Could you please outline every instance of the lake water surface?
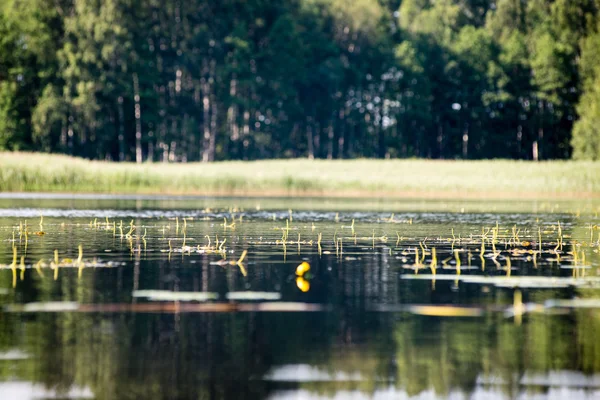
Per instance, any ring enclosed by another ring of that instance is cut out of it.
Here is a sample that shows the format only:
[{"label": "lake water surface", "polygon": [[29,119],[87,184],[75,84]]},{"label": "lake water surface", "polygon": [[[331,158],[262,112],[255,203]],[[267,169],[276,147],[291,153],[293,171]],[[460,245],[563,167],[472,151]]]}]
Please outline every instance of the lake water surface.
[{"label": "lake water surface", "polygon": [[517,202],[406,201],[321,199],[200,198],[2,194],[0,198],[0,399],[272,399],[571,399],[600,398],[600,203],[592,201],[578,202],[533,201]]}]

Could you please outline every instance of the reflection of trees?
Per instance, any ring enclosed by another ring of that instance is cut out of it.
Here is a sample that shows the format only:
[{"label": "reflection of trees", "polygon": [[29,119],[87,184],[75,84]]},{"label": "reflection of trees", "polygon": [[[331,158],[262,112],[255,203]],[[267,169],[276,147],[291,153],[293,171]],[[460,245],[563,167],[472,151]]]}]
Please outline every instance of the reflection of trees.
[{"label": "reflection of trees", "polygon": [[[431,389],[443,398],[456,389],[470,394],[477,385],[498,385],[510,399],[525,389],[530,394],[547,390],[544,386],[522,386],[522,379],[529,375],[547,377],[551,372],[580,371],[585,374],[600,374],[600,345],[597,339],[600,334],[600,312],[596,310],[577,310],[571,313],[561,315],[531,314],[525,316],[522,325],[516,325],[513,320],[500,313],[490,314],[482,318],[472,319],[445,319],[406,315],[381,315],[380,336],[370,336],[370,340],[358,339],[356,343],[343,343],[340,339],[332,344],[333,350],[328,353],[328,359],[313,364],[324,370],[358,373],[365,379],[359,382],[335,382],[325,385],[317,383],[304,383],[302,387],[324,394],[331,394],[340,389],[351,390],[356,389],[371,392],[378,387],[385,387],[391,383],[412,396]],[[560,291],[539,290],[529,293],[530,301],[540,302],[560,296]],[[577,296],[597,298],[597,291],[578,291]]]},{"label": "reflection of trees", "polygon": [[405,388],[408,394],[413,395],[433,387],[438,394],[446,394],[454,386],[466,389],[473,386],[476,375],[481,368],[482,359],[486,356],[481,352],[485,346],[482,342],[487,340],[487,336],[480,334],[483,327],[481,321],[458,324],[429,318],[422,318],[411,317],[396,324],[394,335],[396,343],[397,383],[400,387]]},{"label": "reflection of trees", "polygon": [[[73,385],[88,387],[101,399],[178,398],[251,399],[264,397],[276,385],[259,379],[275,365],[307,363],[329,372],[359,373],[362,379],[357,381],[320,383],[287,383],[330,395],[340,388],[371,391],[393,384],[412,395],[431,389],[443,396],[456,389],[470,393],[479,382],[496,379],[509,396],[517,393],[522,375],[560,370],[582,371],[589,374],[600,372],[600,311],[578,310],[567,315],[527,314],[520,326],[498,312],[476,319],[443,319],[402,314],[365,312],[366,308],[382,304],[417,303],[467,303],[473,301],[494,305],[506,305],[512,302],[512,291],[494,289],[484,297],[477,286],[460,284],[457,291],[450,290],[450,284],[438,282],[434,291],[429,282],[410,282],[397,279],[399,261],[389,257],[387,249],[354,249],[348,244],[344,244],[345,254],[361,253],[361,262],[338,260],[334,254],[318,257],[311,253],[311,291],[301,294],[289,279],[295,265],[280,263],[281,251],[277,249],[249,266],[247,279],[234,270],[208,264],[209,258],[203,257],[194,265],[177,253],[169,263],[164,256],[129,255],[127,244],[122,244],[122,250],[129,261],[127,268],[85,269],[80,281],[74,269],[61,269],[58,281],[54,281],[47,270],[44,279],[27,270],[26,279],[0,299],[8,303],[35,301],[75,301],[81,303],[130,302],[130,289],[137,283],[140,289],[215,291],[223,294],[228,290],[243,290],[249,282],[253,289],[270,290],[280,286],[285,300],[322,302],[334,305],[334,311],[327,313],[148,314],[53,313],[25,314],[0,314],[0,351],[17,348],[31,355],[31,359],[12,363],[0,361],[0,379],[15,377],[41,383],[64,393]],[[598,298],[598,292],[591,290],[524,290],[524,301],[542,303],[548,299],[579,297]],[[0,287],[11,287],[10,272],[0,275]],[[586,248],[586,259],[598,266],[598,254]],[[119,247],[119,240],[109,236],[105,248]],[[558,273],[543,266],[531,274]],[[574,239],[586,235],[586,228],[572,232]],[[43,252],[50,254],[52,246],[46,245]],[[290,249],[288,259],[294,262],[294,254]],[[244,234],[242,227],[235,234]]]},{"label": "reflection of trees", "polygon": [[22,361],[29,366],[27,375],[18,377],[39,382],[64,393],[73,385],[90,387],[99,399],[130,398],[189,398],[202,391],[210,398],[258,398],[264,390],[260,381],[253,382],[248,378],[265,374],[265,367],[260,355],[269,353],[264,349],[265,341],[251,326],[256,323],[256,315],[247,314],[234,316],[217,314],[195,315],[111,315],[72,313],[36,315],[33,320],[22,320],[26,335],[19,340],[17,336],[10,338],[18,347],[34,356],[31,360]]},{"label": "reflection of trees", "polygon": [[[326,349],[333,345],[334,332],[337,325],[328,314],[276,314],[272,313],[202,314],[113,314],[61,313],[6,314],[0,318],[0,350],[16,347],[31,355],[30,359],[16,362],[17,369],[0,360],[0,376],[6,379],[12,376],[39,383],[65,394],[71,386],[90,387],[98,398],[190,398],[198,395],[202,398],[264,398],[267,384],[260,380],[272,363],[292,362],[310,355],[317,355],[313,362],[322,362],[326,354],[317,349]],[[127,286],[133,281],[133,271],[123,269],[85,270],[81,280],[77,280],[77,270],[61,270],[58,281],[29,274],[10,295],[9,303],[21,302],[14,298],[27,293],[27,301],[75,301],[81,303],[104,303],[124,300]],[[162,279],[174,274],[170,265],[161,262],[142,272],[142,286],[170,289],[175,285],[192,285],[196,282],[207,282],[211,290],[229,283],[219,267],[204,265],[193,273],[180,273],[180,280]],[[124,282],[120,290],[115,289],[115,283]]]},{"label": "reflection of trees", "polygon": [[[596,311],[581,310],[567,316],[527,315],[520,327],[497,313],[481,319],[442,319],[407,315],[393,323],[396,316],[385,314],[198,314],[168,315],[155,314],[111,315],[74,313],[42,314],[23,319],[26,335],[21,339],[14,333],[9,339],[35,356],[25,371],[31,379],[60,390],[66,390],[72,385],[89,386],[99,398],[179,398],[202,392],[208,398],[261,398],[268,392],[268,385],[259,380],[273,365],[308,363],[330,372],[360,373],[362,381],[326,384],[306,383],[303,387],[325,394],[332,394],[340,388],[372,391],[391,382],[411,395],[430,389],[443,396],[456,388],[471,393],[479,378],[504,382],[503,387],[508,396],[517,392],[522,374],[543,373],[556,370],[581,370],[587,373],[600,372],[600,348],[596,339],[600,331],[600,315]],[[538,302],[554,295],[541,292],[531,294]],[[13,320],[1,332],[11,332],[7,328],[16,324],[15,315],[10,315]],[[350,339],[345,329],[352,329],[354,333]]]},{"label": "reflection of trees", "polygon": [[[600,313],[596,310],[589,310],[583,309],[576,311],[575,316],[577,323],[577,327],[582,327],[576,330],[575,337],[577,341],[577,352],[575,356],[579,359],[578,367],[586,373],[592,373],[600,371],[600,341],[597,339],[600,338]],[[579,290],[578,295],[583,298],[587,298],[598,299],[598,290]]]},{"label": "reflection of trees", "polygon": [[[184,314],[180,315],[160,314],[110,315],[75,313],[47,314],[13,319],[12,324],[22,323],[26,335],[7,338],[34,358],[21,362],[28,367],[19,378],[43,383],[47,387],[66,392],[72,385],[89,387],[99,399],[124,398],[187,398],[201,396],[218,399],[252,399],[264,398],[270,385],[261,379],[273,365],[301,362],[320,365],[331,371],[362,369],[375,372],[379,378],[388,376],[387,366],[382,370],[381,357],[389,346],[389,338],[382,338],[379,352],[375,344],[362,345],[352,344],[341,346],[335,341],[337,323],[331,323],[329,314],[272,314],[268,313],[224,314]],[[364,382],[357,382],[357,388],[368,391],[375,386],[368,374]]]},{"label": "reflection of trees", "polygon": [[[18,361],[10,368],[0,361],[2,377],[17,376],[65,392],[73,385],[90,387],[98,398],[181,398],[199,394],[208,398],[263,398],[271,386],[259,379],[274,365],[305,363],[317,366],[324,371],[358,373],[363,379],[355,382],[303,383],[302,387],[324,394],[332,394],[340,388],[370,392],[391,383],[413,395],[431,389],[443,396],[456,389],[471,392],[479,379],[501,381],[507,395],[516,394],[522,375],[560,370],[582,371],[586,373],[600,373],[600,347],[596,339],[600,333],[600,315],[597,311],[581,310],[568,315],[527,315],[520,326],[496,313],[480,319],[445,319],[404,315],[368,313],[269,314],[265,313],[229,314],[96,314],[74,313],[21,315],[7,314],[0,318],[0,349],[16,347],[33,356],[30,360]],[[93,291],[83,289],[93,284],[93,280],[83,280],[79,286],[65,274],[63,288],[65,300],[84,301]],[[556,293],[540,291],[529,294],[534,302],[554,297]],[[593,291],[577,293],[583,297],[595,296]],[[352,329],[354,333],[349,338],[345,329]]]},{"label": "reflection of trees", "polygon": [[[1,375],[5,379],[11,376],[41,383],[64,394],[73,386],[90,387],[98,398],[189,398],[198,395],[208,398],[264,398],[269,384],[260,379],[274,365],[301,362],[329,365],[333,369],[360,364],[376,366],[378,358],[374,354],[365,358],[362,354],[373,354],[369,347],[356,347],[354,342],[368,337],[366,325],[377,331],[377,321],[362,318],[360,313],[278,313],[196,314],[112,314],[63,312],[59,313],[7,314],[0,321],[0,349],[16,347],[31,355],[30,359],[16,362],[20,369],[12,368]],[[124,297],[113,286],[122,279],[124,288],[133,280],[133,271],[116,269],[104,270],[85,270],[81,280],[77,280],[77,271],[64,269],[56,282],[49,276],[42,278],[30,273],[10,296],[20,296],[27,290],[29,301],[75,301],[81,303],[105,303]],[[173,280],[161,281],[158,277],[174,273],[168,265],[160,264],[141,274],[144,287],[162,285],[166,290],[176,284]],[[181,276],[178,284],[183,285],[183,277],[202,283],[202,273],[210,271],[209,289],[227,283],[218,266],[203,266],[200,272]],[[381,350],[389,348],[390,338],[382,335]],[[347,342],[348,351],[335,352],[339,342]],[[338,365],[328,360],[340,360]],[[12,297],[9,302],[20,302]],[[352,355],[352,362],[345,362]]]},{"label": "reflection of trees", "polygon": [[458,388],[470,393],[479,378],[484,382],[503,382],[504,389],[508,395],[515,393],[524,374],[546,374],[552,371],[568,370],[589,373],[600,373],[600,353],[597,339],[600,327],[600,315],[598,311],[581,310],[569,315],[556,316],[544,315],[529,315],[521,326],[515,325],[511,319],[506,319],[499,313],[480,320],[440,319],[421,317],[411,317],[397,323],[394,334],[396,342],[396,361],[398,366],[397,385],[407,390],[412,395],[431,388],[441,395],[447,395],[450,390]]}]

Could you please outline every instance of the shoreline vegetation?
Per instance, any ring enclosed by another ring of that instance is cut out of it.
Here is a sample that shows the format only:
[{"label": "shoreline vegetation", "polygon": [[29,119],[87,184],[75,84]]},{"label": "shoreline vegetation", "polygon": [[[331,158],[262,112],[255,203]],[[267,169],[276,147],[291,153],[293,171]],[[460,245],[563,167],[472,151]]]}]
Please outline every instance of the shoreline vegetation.
[{"label": "shoreline vegetation", "polygon": [[0,192],[49,192],[82,193],[203,195],[242,196],[361,197],[464,199],[564,199],[600,198],[600,163],[588,161],[547,161],[479,160],[475,161],[410,159],[377,160],[373,159],[335,160],[280,159],[274,160],[175,164],[161,163],[124,163],[89,160],[62,155],[18,152],[0,152]]}]

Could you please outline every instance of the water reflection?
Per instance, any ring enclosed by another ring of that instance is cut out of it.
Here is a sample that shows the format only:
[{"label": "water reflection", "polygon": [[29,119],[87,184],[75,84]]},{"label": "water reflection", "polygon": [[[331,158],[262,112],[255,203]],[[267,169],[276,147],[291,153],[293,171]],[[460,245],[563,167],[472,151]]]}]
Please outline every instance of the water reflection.
[{"label": "water reflection", "polygon": [[496,393],[496,398],[517,398],[523,394],[548,394],[559,389],[564,393],[580,393],[592,396],[600,393],[600,356],[597,343],[600,315],[594,310],[567,316],[539,316],[527,318],[520,327],[497,316],[467,321],[426,317],[361,314],[351,317],[330,313],[173,314],[42,314],[24,318],[20,315],[5,315],[0,321],[2,349],[19,349],[19,358],[0,360],[0,376],[3,381],[17,380],[33,382],[66,397],[81,397],[70,394],[84,387],[97,398],[243,398],[277,398],[291,390],[335,397],[339,393],[360,391],[365,397],[379,392],[421,396],[431,392],[441,399],[461,392],[467,397],[479,393]]},{"label": "water reflection", "polygon": [[[285,244],[281,243],[287,210],[273,222],[269,217],[251,213],[233,229],[222,226],[222,214],[232,220],[229,211],[215,210],[206,218],[187,221],[186,237],[168,216],[133,219],[141,234],[130,238],[90,224],[89,219],[44,217],[46,235],[29,238],[28,247],[11,236],[21,219],[0,218],[0,264],[9,265],[15,245],[28,266],[60,249],[60,257],[77,258],[78,244],[83,243],[83,261],[95,259],[100,267],[61,268],[56,281],[48,268],[39,274],[30,266],[13,289],[11,268],[0,270],[0,398],[190,399],[395,398],[441,399],[446,398],[594,398],[600,396],[600,324],[599,291],[594,287],[555,286],[521,288],[522,304],[532,306],[518,321],[504,312],[515,304],[514,288],[464,282],[453,277],[458,273],[453,257],[445,270],[440,263],[460,248],[465,276],[507,276],[504,258],[499,269],[489,258],[486,270],[468,253],[478,254],[480,228],[499,220],[506,240],[496,246],[512,258],[513,276],[573,277],[575,272],[560,267],[575,264],[570,245],[585,253],[585,276],[598,277],[599,261],[595,215],[582,218],[569,214],[559,217],[567,241],[556,262],[555,214],[529,214],[519,220],[517,214],[415,214],[413,224],[382,222],[378,214],[342,214],[312,221],[309,215],[295,214]],[[415,250],[423,244],[437,247],[440,264],[437,282],[404,278],[425,272],[404,267],[414,263]],[[227,252],[169,251],[169,240],[174,248],[208,246],[204,236],[226,240]],[[536,262],[520,249],[537,248],[538,225],[548,230]],[[522,228],[520,244],[508,244],[512,225]],[[245,249],[244,273],[236,263]],[[323,236],[321,255],[316,244],[318,232]],[[343,238],[342,251],[334,240]],[[428,316],[433,311],[449,317]]]}]

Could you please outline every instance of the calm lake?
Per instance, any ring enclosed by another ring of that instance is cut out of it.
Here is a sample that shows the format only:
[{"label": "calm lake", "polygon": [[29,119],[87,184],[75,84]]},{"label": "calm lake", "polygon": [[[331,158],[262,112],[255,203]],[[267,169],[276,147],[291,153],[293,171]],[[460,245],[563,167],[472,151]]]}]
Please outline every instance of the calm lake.
[{"label": "calm lake", "polygon": [[202,198],[1,194],[0,199],[0,399],[458,399],[600,399],[600,203],[594,200],[578,202],[534,201],[511,202],[409,201],[316,199]]}]

